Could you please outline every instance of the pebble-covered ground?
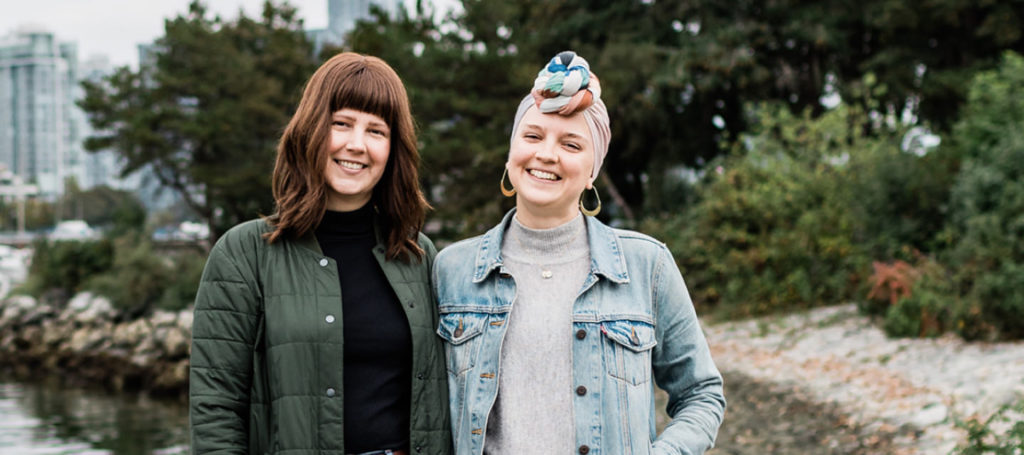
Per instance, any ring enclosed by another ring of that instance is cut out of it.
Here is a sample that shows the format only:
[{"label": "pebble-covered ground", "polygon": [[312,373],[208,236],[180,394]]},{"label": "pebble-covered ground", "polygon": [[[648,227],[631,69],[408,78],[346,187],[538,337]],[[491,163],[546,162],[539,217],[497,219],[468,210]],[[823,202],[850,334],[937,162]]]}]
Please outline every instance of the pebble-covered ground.
[{"label": "pebble-covered ground", "polygon": [[967,343],[951,335],[933,339],[891,339],[850,304],[792,315],[704,325],[717,366],[723,371],[729,405],[713,454],[838,454],[947,455],[963,440],[964,432],[955,426],[954,418],[987,417],[1004,404],[1024,398],[1024,343]]}]

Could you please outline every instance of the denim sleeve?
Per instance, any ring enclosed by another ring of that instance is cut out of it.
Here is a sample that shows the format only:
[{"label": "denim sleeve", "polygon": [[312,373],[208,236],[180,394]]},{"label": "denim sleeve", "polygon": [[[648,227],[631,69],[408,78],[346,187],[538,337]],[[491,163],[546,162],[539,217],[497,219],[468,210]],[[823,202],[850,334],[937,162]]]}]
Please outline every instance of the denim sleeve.
[{"label": "denim sleeve", "polygon": [[652,365],[657,385],[669,393],[667,412],[672,420],[654,443],[654,454],[675,454],[698,455],[713,447],[718,430],[723,418],[726,403],[723,392],[723,380],[713,361],[693,305],[680,272],[670,252],[664,247],[653,279],[657,345],[653,351]]}]

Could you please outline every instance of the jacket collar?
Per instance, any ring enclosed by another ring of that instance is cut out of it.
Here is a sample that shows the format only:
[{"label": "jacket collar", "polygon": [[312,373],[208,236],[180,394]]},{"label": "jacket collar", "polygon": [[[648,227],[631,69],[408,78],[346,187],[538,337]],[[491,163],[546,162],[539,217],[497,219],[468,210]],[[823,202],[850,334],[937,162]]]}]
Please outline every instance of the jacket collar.
[{"label": "jacket collar", "polygon": [[[584,216],[587,228],[591,262],[591,274],[600,275],[616,283],[629,283],[629,278],[624,258],[621,251],[619,239],[614,230],[593,217]],[[500,223],[483,234],[475,258],[473,282],[478,283],[486,279],[489,274],[503,266],[503,258],[501,254],[501,247],[504,235],[517,209],[513,208],[505,215]]]}]

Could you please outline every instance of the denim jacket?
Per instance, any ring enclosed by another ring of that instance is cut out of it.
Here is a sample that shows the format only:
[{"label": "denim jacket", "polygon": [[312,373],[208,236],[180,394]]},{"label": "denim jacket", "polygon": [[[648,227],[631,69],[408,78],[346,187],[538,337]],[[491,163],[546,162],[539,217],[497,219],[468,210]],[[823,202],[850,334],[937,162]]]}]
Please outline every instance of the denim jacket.
[{"label": "denim jacket", "polygon": [[[681,274],[665,245],[644,234],[610,228],[594,218],[586,216],[591,268],[573,304],[572,328],[564,334],[571,339],[573,389],[586,391],[573,397],[577,453],[594,455],[667,454],[700,454],[712,447],[725,409],[722,378],[714,364]],[[500,224],[483,235],[458,242],[440,252],[433,266],[433,284],[440,307],[438,334],[444,339],[453,435],[456,454],[482,454],[488,417],[496,398],[500,376],[500,350],[516,295],[516,283],[504,266],[501,251],[502,237],[515,211],[510,211]],[[655,432],[654,383],[669,393],[667,410],[672,420],[659,437]]]}]

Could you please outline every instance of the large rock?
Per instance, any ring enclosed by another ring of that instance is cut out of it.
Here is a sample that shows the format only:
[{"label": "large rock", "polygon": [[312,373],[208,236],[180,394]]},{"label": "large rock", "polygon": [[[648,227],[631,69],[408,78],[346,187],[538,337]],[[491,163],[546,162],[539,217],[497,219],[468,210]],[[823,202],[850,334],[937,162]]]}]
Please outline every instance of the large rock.
[{"label": "large rock", "polygon": [[185,331],[190,337],[193,323],[194,313],[193,315],[194,308],[190,307],[186,309],[179,312],[177,317],[177,321],[178,327]]},{"label": "large rock", "polygon": [[4,300],[0,309],[0,327],[6,327],[18,320],[27,312],[36,306],[37,302],[33,297],[25,295],[13,295]]},{"label": "large rock", "polygon": [[935,425],[943,422],[947,419],[948,409],[943,403],[931,403],[918,412],[911,420],[911,423],[920,428],[923,428]]},{"label": "large rock", "polygon": [[162,328],[157,330],[156,338],[160,346],[163,351],[164,357],[172,359],[184,357],[188,354],[189,346],[189,338],[179,327],[171,327],[169,328]]},{"label": "large rock", "polygon": [[155,340],[154,334],[149,333],[140,340],[133,350],[133,358],[140,355],[154,359],[160,357],[160,351]]},{"label": "large rock", "polygon": [[61,316],[62,319],[69,319],[83,325],[90,325],[98,322],[112,319],[116,313],[109,299],[105,297],[94,295],[89,292],[83,292],[74,296]]},{"label": "large rock", "polygon": [[70,340],[67,344],[68,349],[72,352],[78,354],[90,353],[100,351],[109,346],[110,342],[109,338],[109,334],[91,327],[84,327],[75,331],[72,335]]},{"label": "large rock", "polygon": [[66,341],[71,337],[74,328],[70,322],[61,321],[57,319],[47,319],[42,321],[41,325],[42,329],[42,344],[49,348],[54,348]]},{"label": "large rock", "polygon": [[30,309],[23,314],[18,324],[22,326],[40,325],[43,320],[50,319],[58,315],[51,305],[41,304]]},{"label": "large rock", "polygon": [[151,336],[152,328],[147,320],[143,319],[139,319],[130,322],[117,325],[113,330],[112,342],[115,347],[120,347],[133,350],[142,342],[142,340]]},{"label": "large rock", "polygon": [[151,386],[155,390],[161,391],[172,390],[181,390],[187,385],[189,372],[189,363],[186,358],[175,363],[168,363],[160,366]]},{"label": "large rock", "polygon": [[151,323],[154,327],[161,327],[165,326],[176,325],[177,323],[178,314],[177,313],[159,310],[154,312],[152,316],[149,319]]}]

